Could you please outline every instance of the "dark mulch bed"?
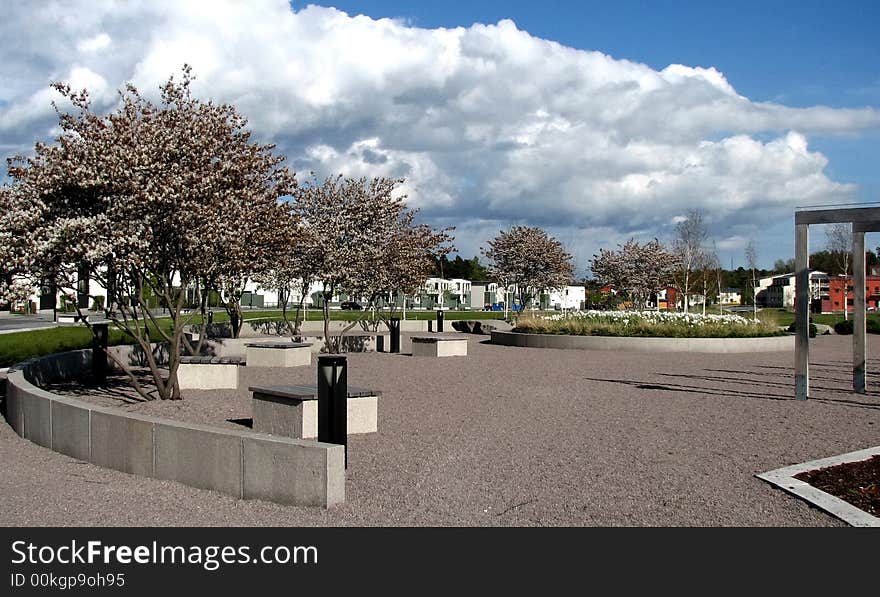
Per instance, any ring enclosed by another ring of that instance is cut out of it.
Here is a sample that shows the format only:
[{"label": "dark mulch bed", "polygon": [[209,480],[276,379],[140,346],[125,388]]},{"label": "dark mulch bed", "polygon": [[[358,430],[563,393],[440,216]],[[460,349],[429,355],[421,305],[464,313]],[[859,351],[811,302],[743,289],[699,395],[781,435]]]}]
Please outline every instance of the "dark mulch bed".
[{"label": "dark mulch bed", "polygon": [[871,458],[863,461],[843,464],[821,469],[809,471],[795,475],[796,478],[849,503],[854,506],[874,516],[880,517],[880,455],[876,455]]}]

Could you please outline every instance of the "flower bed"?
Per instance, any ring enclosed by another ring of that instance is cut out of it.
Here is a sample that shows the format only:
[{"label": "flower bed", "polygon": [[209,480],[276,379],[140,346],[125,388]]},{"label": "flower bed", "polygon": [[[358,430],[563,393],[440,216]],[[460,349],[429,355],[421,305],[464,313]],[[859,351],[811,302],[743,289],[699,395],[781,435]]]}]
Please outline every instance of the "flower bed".
[{"label": "flower bed", "polygon": [[513,332],[539,334],[589,336],[692,338],[741,338],[782,336],[787,334],[772,324],[745,318],[737,315],[706,315],[659,311],[586,311],[572,314],[559,314],[541,317],[521,317]]}]

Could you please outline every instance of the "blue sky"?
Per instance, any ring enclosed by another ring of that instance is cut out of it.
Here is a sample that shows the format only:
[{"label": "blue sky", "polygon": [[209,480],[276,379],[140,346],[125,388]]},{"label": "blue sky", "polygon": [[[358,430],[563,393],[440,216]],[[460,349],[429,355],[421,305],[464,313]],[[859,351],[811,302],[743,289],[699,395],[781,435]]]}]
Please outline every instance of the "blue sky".
[{"label": "blue sky", "polygon": [[880,45],[877,41],[877,26],[880,21],[880,3],[873,1],[735,1],[605,1],[601,2],[558,0],[532,1],[477,1],[415,2],[378,0],[360,1],[311,2],[318,5],[333,6],[352,15],[363,14],[376,18],[388,17],[405,19],[414,26],[429,28],[467,26],[476,23],[494,23],[507,17],[530,34],[580,49],[599,50],[614,57],[642,62],[659,70],[671,63],[718,68],[728,76],[739,92],[755,100],[778,101],[801,107],[819,104],[846,107],[876,105],[880,97]]},{"label": "blue sky", "polygon": [[[454,27],[512,19],[518,27],[534,35],[584,50],[597,50],[617,58],[641,62],[659,70],[673,63],[718,68],[738,91],[752,100],[777,102],[796,107],[822,106],[855,108],[880,105],[880,2],[872,0],[834,2],[829,0],[655,1],[503,0],[424,2],[386,0],[309,2],[334,7],[353,15],[362,14],[375,18],[399,18],[421,28]],[[877,165],[880,132],[876,131],[854,138],[814,137],[811,144],[829,157],[834,178],[860,184],[859,201],[880,201],[880,169]]]},{"label": "blue sky", "polygon": [[[794,206],[880,200],[880,168],[876,167],[880,137],[880,48],[874,28],[880,21],[880,2],[565,2],[561,1],[329,2],[158,0],[107,5],[74,0],[51,5],[20,3],[8,10],[0,27],[0,157],[29,151],[36,140],[51,141],[56,132],[49,82],[61,80],[90,90],[97,110],[112,110],[118,100],[116,90],[129,81],[154,99],[159,85],[185,61],[194,67],[198,97],[233,103],[249,120],[256,140],[275,143],[298,174],[405,177],[409,204],[420,209],[420,220],[438,226],[456,226],[456,244],[464,257],[474,256],[501,230],[514,224],[539,225],[561,240],[575,256],[578,273],[585,273],[591,254],[629,239],[670,241],[676,222],[691,209],[703,209],[723,264],[744,264],[744,246],[753,240],[762,267],[792,256]],[[813,230],[812,250],[824,248],[823,229]],[[867,246],[876,247],[880,239],[871,235]]]},{"label": "blue sky", "polygon": [[[524,31],[575,48],[600,51],[614,57],[643,63],[659,70],[672,63],[717,68],[739,92],[754,101],[776,102],[795,107],[825,106],[845,108],[880,107],[880,44],[877,27],[880,23],[880,3],[875,0],[834,2],[826,0],[714,1],[590,1],[546,0],[542,2],[511,0],[424,2],[370,0],[362,1],[313,2],[343,10],[352,15],[362,14],[375,18],[399,18],[420,28],[453,27],[511,19]],[[855,202],[880,202],[879,131],[875,129],[862,134],[844,137],[817,135],[810,138],[810,146],[828,157],[826,171],[832,179],[858,184]],[[768,268],[776,257],[787,257],[791,242],[763,243],[760,262]],[[811,243],[813,250],[821,249],[824,239],[822,228],[815,229]],[[784,235],[787,228],[778,226],[773,234]],[[740,257],[731,251],[726,262]],[[871,234],[868,246],[880,238]]]}]

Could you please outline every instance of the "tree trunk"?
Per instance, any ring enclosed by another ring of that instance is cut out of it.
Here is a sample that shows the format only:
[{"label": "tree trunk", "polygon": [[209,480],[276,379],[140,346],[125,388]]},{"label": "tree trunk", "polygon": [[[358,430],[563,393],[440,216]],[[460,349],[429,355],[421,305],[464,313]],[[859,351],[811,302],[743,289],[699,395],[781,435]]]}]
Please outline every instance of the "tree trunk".
[{"label": "tree trunk", "polygon": [[686,271],[685,275],[682,295],[683,297],[683,310],[686,315],[689,311],[689,298],[688,294],[690,289],[689,282],[689,272]]},{"label": "tree trunk", "polygon": [[706,314],[707,292],[707,284],[704,278],[703,283],[703,296],[702,315],[705,316]]}]

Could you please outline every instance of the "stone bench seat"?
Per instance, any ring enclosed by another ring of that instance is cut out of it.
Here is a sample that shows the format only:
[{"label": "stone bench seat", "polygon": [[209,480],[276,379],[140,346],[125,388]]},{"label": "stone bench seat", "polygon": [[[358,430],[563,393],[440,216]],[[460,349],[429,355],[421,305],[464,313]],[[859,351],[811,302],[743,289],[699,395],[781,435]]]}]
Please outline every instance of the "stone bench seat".
[{"label": "stone bench seat", "polygon": [[[253,431],[304,439],[317,438],[318,420],[318,394],[316,385],[278,385],[274,386],[249,386],[253,399]],[[347,387],[347,434],[373,433],[378,431],[378,398],[382,392],[351,386]]]},{"label": "stone bench seat", "polygon": [[208,390],[213,389],[234,389],[238,387],[239,377],[239,367],[244,364],[243,360],[239,357],[193,356],[181,356],[178,368],[178,382],[181,390],[190,389]]},{"label": "stone bench seat", "polygon": [[311,362],[311,343],[293,342],[256,342],[245,344],[247,367],[287,367],[308,366]]},{"label": "stone bench seat", "polygon": [[417,357],[434,357],[467,356],[467,338],[451,336],[414,336],[411,338],[412,344],[412,356]]},{"label": "stone bench seat", "polygon": [[181,356],[179,360],[181,364],[232,364],[239,365],[243,363],[243,359],[240,357],[228,356],[229,357],[217,356],[204,355],[200,356]]},{"label": "stone bench seat", "polygon": [[84,320],[88,320],[88,315],[81,316],[77,314],[73,313],[58,313],[56,316],[56,322],[60,324],[64,323],[69,324],[79,323]]}]

